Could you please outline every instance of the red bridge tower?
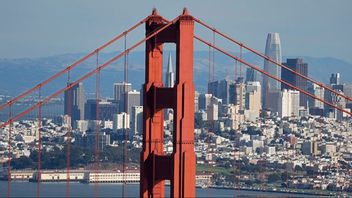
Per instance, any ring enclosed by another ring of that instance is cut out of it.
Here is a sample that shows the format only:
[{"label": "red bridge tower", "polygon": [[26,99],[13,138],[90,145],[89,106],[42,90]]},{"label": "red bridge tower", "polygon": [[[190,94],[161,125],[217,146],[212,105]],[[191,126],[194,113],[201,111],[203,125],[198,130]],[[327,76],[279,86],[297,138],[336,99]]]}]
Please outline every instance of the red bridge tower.
[{"label": "red bridge tower", "polygon": [[[183,13],[177,20],[177,21],[146,42],[146,70],[143,101],[143,119],[144,123],[143,140],[143,150],[141,154],[141,174],[140,197],[165,197],[164,190],[165,180],[170,180],[171,188],[170,197],[195,197],[195,164],[196,162],[194,150],[194,94],[193,71],[193,46],[194,24],[193,17],[189,15],[187,9],[184,9]],[[163,43],[176,43],[176,80],[174,88],[163,87],[162,74],[162,65]],[[174,112],[173,151],[172,155],[165,155],[163,148],[164,135],[163,122],[164,117],[162,111],[166,108],[172,108]],[[165,21],[154,8],[152,15],[146,23],[146,35],[166,25]]]}]

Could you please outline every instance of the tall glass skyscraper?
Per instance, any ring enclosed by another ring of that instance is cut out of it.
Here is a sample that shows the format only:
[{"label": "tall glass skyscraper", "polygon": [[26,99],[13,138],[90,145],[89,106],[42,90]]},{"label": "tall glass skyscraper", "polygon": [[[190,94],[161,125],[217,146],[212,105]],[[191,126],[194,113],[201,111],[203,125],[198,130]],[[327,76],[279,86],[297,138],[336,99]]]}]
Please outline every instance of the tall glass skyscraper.
[{"label": "tall glass skyscraper", "polygon": [[[269,57],[275,61],[279,63],[282,63],[281,49],[281,45],[280,38],[278,33],[269,33],[266,42],[265,55]],[[277,92],[281,90],[281,83],[271,78],[264,75],[263,76],[263,86],[262,84],[263,90],[263,105],[267,108],[266,96],[270,94],[267,93]],[[279,78],[281,77],[281,68],[278,66],[266,60],[264,60],[264,70],[269,73]]]},{"label": "tall glass skyscraper", "polygon": [[71,88],[65,91],[64,96],[64,114],[66,115],[70,115],[71,117],[71,127],[75,126],[75,121],[79,120],[83,120],[85,114],[84,110],[86,100],[83,85],[83,83],[78,83]]}]

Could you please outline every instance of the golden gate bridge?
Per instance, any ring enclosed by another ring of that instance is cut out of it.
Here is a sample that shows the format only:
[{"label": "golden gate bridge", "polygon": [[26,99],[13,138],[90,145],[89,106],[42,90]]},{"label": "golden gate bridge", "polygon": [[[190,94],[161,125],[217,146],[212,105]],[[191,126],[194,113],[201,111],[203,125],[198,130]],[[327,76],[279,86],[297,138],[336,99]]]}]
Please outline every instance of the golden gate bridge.
[{"label": "golden gate bridge", "polygon": [[[324,84],[291,69],[241,42],[218,30],[192,15],[185,8],[182,14],[171,20],[166,19],[158,14],[157,10],[153,9],[152,14],[143,19],[122,33],[62,70],[0,106],[0,111],[8,112],[8,119],[0,124],[0,128],[7,128],[9,132],[8,153],[8,197],[10,197],[11,187],[11,133],[13,129],[13,123],[29,113],[36,111],[40,129],[42,117],[42,106],[54,98],[59,96],[79,83],[96,75],[96,100],[100,100],[100,72],[119,59],[124,58],[124,81],[128,83],[128,54],[145,43],[145,61],[146,65],[143,101],[143,149],[140,160],[140,169],[141,173],[140,184],[140,197],[165,197],[165,180],[170,180],[170,197],[195,197],[195,184],[196,162],[194,150],[194,104],[193,59],[194,41],[197,41],[209,47],[209,53],[211,48],[248,67],[310,97],[351,116],[351,112],[337,105],[318,97],[303,89],[295,86],[272,74],[265,71],[255,64],[249,63],[239,56],[215,44],[215,39],[208,41],[194,33],[194,26],[198,25],[207,29],[215,35],[219,36],[235,46],[239,46],[241,52],[245,50],[290,72],[318,86],[347,101],[352,101],[352,99]],[[162,77],[162,59],[164,43],[176,43],[176,82],[174,87],[170,88],[164,87]],[[163,148],[163,112],[164,108],[172,108],[174,112],[173,151],[172,155],[165,155]],[[106,62],[100,64],[99,53],[103,50],[122,39],[124,40],[124,50]],[[72,80],[71,73],[73,69],[80,66],[85,60],[96,57],[96,67],[89,72],[82,75],[76,80]],[[36,92],[40,101],[21,112],[13,112],[12,107],[18,102]],[[47,96],[42,95],[42,90],[55,80],[67,74],[67,85]],[[127,36],[144,23],[146,31],[145,37],[127,48]],[[67,142],[67,148],[66,171],[67,175],[66,186],[66,196],[70,197],[70,149],[71,141]],[[99,128],[98,123],[95,130],[96,137],[95,152],[96,172],[99,172]],[[37,178],[40,178],[41,131],[39,130],[38,146],[38,163]],[[125,171],[127,152],[125,140],[124,146],[123,171]],[[37,180],[37,196],[40,197],[40,179]],[[96,104],[96,120],[99,120],[99,108]],[[94,196],[99,197],[98,184]],[[214,69],[209,68],[209,76],[213,75]],[[69,140],[71,133],[66,133]],[[126,130],[123,138],[127,138]],[[69,109],[67,114],[73,113]]]}]

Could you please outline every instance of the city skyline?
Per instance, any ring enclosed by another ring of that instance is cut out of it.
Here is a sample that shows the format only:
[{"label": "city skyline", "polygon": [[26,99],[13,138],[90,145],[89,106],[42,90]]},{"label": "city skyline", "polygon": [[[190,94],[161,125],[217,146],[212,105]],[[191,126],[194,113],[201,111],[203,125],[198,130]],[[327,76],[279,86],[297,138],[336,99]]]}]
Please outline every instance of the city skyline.
[{"label": "city skyline", "polygon": [[[200,188],[212,188],[216,194],[223,188],[233,196],[252,191],[275,195],[352,196],[352,82],[346,71],[341,74],[336,65],[325,59],[315,65],[305,56],[290,57],[284,60],[285,50],[292,41],[290,37],[280,38],[288,33],[282,30],[266,31],[267,37],[261,40],[261,46],[266,47],[262,54],[255,44],[251,45],[213,26],[210,21],[203,20],[200,13],[184,8],[171,23],[158,9],[153,8],[146,19],[129,28],[123,28],[121,35],[81,57],[64,60],[73,48],[67,45],[67,53],[55,62],[63,67],[51,69],[51,75],[28,59],[18,59],[37,75],[23,85],[27,91],[15,97],[0,90],[0,180],[7,180],[7,189],[0,194],[17,196],[16,181],[36,182],[36,196],[45,196],[46,187],[41,182],[66,182],[66,197],[73,196],[71,182],[95,183],[94,196],[99,196],[99,183],[122,183],[122,197],[127,196],[125,189],[129,182],[139,182],[139,197],[169,196],[174,197],[195,197]],[[285,16],[278,17],[275,8],[260,7],[260,12],[266,12],[265,19],[270,19],[270,27],[280,26]],[[17,64],[17,59],[0,60],[4,64],[5,79],[15,80],[5,69],[16,67],[15,73],[31,75]],[[302,48],[309,44],[305,27],[307,20],[299,24],[301,28],[296,32]],[[316,65],[326,65],[330,68],[323,75],[315,69]],[[195,51],[200,43],[204,44],[203,58],[198,59],[199,52]],[[103,3],[96,7],[87,1],[78,12],[86,11],[86,6],[98,9]],[[288,21],[283,28],[287,30],[297,27],[293,21]],[[129,23],[134,17],[135,9],[124,15]],[[145,48],[144,53],[132,54],[138,47]],[[140,29],[144,29],[141,40],[136,39],[134,33],[141,34]],[[222,17],[229,17],[232,13],[226,13],[223,7]],[[137,67],[134,61],[146,60]],[[92,15],[80,13],[81,19]],[[60,7],[65,2],[50,4]],[[38,1],[39,5],[50,5]],[[199,3],[188,3],[192,7]],[[45,82],[40,75],[47,76]],[[91,19],[92,26],[97,19]],[[44,59],[46,65],[51,59]],[[263,18],[255,18],[259,23]],[[207,29],[206,34],[200,27]],[[218,25],[224,27],[224,21]],[[297,4],[283,3],[292,6]],[[304,14],[305,7],[300,10]],[[129,7],[130,1],[124,9]]]},{"label": "city skyline", "polygon": [[[4,1],[1,8],[0,19],[3,27],[0,31],[3,36],[0,39],[0,43],[8,47],[0,47],[1,58],[40,57],[68,53],[86,52],[122,31],[123,27],[127,27],[149,13],[152,7],[157,7],[161,13],[167,17],[171,17],[177,14],[184,7],[188,7],[193,14],[202,16],[202,18],[238,39],[264,52],[262,41],[268,32],[279,32],[286,45],[282,53],[294,56],[308,55],[318,57],[335,57],[352,63],[352,58],[348,52],[351,51],[349,37],[352,33],[352,29],[347,25],[352,18],[348,9],[352,4],[349,0],[337,3],[326,0],[320,1],[318,7],[316,1],[300,2],[285,2],[272,0],[271,3],[258,1],[248,2],[228,2],[224,1],[216,6],[210,1],[199,4],[200,1],[184,2],[172,2],[152,1],[155,3],[139,2],[145,5],[134,8],[134,1],[126,2],[105,1],[103,4],[92,1],[80,1],[62,1],[48,4],[44,1],[28,2]],[[223,13],[226,13],[225,17],[232,18],[230,26],[221,23]],[[204,10],[212,10],[212,12],[222,14],[209,16]],[[316,12],[323,13],[318,15],[312,15],[311,11],[312,7]],[[323,40],[334,40],[334,42],[320,42]],[[300,30],[300,34],[294,34],[294,30]],[[301,10],[298,17],[296,10]],[[43,44],[38,41],[44,38]],[[61,18],[60,13],[66,13]],[[34,28],[28,28],[29,23]],[[28,50],[27,43],[32,49]],[[270,6],[273,2],[277,6]],[[246,14],[250,17],[241,17]],[[92,26],[98,26],[92,30]],[[233,28],[237,25],[241,28]],[[300,46],[307,44],[304,48]],[[80,35],[79,38],[73,35]],[[338,38],[332,35],[339,35]]]}]

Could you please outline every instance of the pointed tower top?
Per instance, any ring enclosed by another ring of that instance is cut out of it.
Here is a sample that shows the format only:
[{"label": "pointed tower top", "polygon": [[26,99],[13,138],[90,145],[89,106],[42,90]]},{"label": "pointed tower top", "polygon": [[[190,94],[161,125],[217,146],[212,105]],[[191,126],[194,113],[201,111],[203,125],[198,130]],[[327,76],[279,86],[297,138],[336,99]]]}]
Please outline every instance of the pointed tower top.
[{"label": "pointed tower top", "polygon": [[172,59],[171,52],[170,52],[168,61],[166,77],[166,86],[169,87],[174,87],[174,84],[175,82],[173,68]]},{"label": "pointed tower top", "polygon": [[167,73],[173,73],[173,69],[172,60],[171,51],[169,54],[168,64]]},{"label": "pointed tower top", "polygon": [[156,8],[154,7],[152,11],[152,15],[158,15],[158,12]]},{"label": "pointed tower top", "polygon": [[189,15],[188,9],[186,7],[183,9],[183,13],[181,14],[185,15]]}]

